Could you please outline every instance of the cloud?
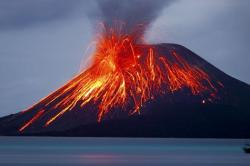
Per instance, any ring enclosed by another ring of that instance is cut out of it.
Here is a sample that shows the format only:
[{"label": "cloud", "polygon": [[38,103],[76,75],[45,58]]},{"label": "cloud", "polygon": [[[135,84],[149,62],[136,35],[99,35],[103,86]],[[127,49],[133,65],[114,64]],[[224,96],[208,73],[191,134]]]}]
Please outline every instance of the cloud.
[{"label": "cloud", "polygon": [[63,19],[72,13],[73,10],[77,8],[80,2],[79,0],[70,1],[68,0],[59,0],[61,1],[55,0],[10,0],[12,1],[6,0],[1,0],[0,5],[0,30],[5,30],[25,28],[27,26],[33,25],[36,24],[41,24],[45,22],[51,21],[59,19]]}]

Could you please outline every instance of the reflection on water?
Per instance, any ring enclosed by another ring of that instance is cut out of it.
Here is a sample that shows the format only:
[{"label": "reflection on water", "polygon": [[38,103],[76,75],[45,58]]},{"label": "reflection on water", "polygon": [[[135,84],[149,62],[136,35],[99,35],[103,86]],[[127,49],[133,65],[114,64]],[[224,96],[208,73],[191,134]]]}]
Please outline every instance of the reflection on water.
[{"label": "reflection on water", "polygon": [[129,166],[134,165],[138,166],[157,165],[164,165],[184,166],[182,165],[198,166],[202,165],[211,166],[223,165],[228,166],[250,166],[250,155],[246,154],[242,151],[242,148],[245,143],[250,142],[249,140],[241,140],[223,139],[219,140],[213,139],[176,139],[136,138],[70,138],[34,137],[0,137],[0,165],[66,165],[89,165],[94,166],[99,165],[120,166]]}]

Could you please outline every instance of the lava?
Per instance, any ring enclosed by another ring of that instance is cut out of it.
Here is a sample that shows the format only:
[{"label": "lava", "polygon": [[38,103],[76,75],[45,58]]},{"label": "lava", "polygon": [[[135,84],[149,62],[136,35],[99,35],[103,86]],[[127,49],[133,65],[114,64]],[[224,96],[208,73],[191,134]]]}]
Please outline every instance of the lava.
[{"label": "lava", "polygon": [[18,130],[22,131],[31,125],[37,120],[47,113],[56,110],[61,110],[48,120],[43,126],[48,126],[62,116],[65,112],[72,111],[75,107],[79,107],[83,109],[86,104],[93,104],[97,106],[97,121],[100,123],[104,116],[116,108],[128,111],[128,114],[140,113],[140,109],[146,102],[166,93],[173,93],[184,88],[188,88],[193,95],[199,95],[206,91],[210,92],[211,94],[216,92],[216,89],[211,82],[207,73],[203,70],[194,65],[190,64],[175,51],[171,51],[168,56],[162,55],[153,46],[142,44],[141,36],[134,33],[128,34],[123,32],[118,28],[106,28],[98,38],[96,45],[96,49],[92,56],[92,61],[89,67],[59,89],[43,99],[33,106],[22,113],[36,109],[37,113]]}]

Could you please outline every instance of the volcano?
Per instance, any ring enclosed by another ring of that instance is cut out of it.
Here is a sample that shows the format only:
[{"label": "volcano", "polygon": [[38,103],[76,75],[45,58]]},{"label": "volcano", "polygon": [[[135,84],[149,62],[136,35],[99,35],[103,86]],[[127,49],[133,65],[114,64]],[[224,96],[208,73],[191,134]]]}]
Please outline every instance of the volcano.
[{"label": "volcano", "polygon": [[0,135],[25,135],[58,136],[137,137],[183,137],[250,138],[250,113],[248,104],[250,100],[250,86],[227,75],[185,47],[175,44],[159,44],[155,45],[141,44],[135,34],[131,35],[125,35],[111,29],[103,34],[98,40],[97,47],[92,59],[91,65],[63,86],[26,110],[0,119]]}]

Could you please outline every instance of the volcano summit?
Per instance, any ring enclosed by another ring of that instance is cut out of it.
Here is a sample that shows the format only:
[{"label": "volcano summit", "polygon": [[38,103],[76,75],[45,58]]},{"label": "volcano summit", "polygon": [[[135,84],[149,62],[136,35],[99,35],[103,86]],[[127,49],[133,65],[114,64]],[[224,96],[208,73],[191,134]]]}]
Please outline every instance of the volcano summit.
[{"label": "volcano summit", "polygon": [[127,34],[122,33],[121,27],[114,29],[105,29],[98,39],[95,52],[92,57],[91,65],[63,86],[28,109],[16,114],[7,116],[0,119],[0,134],[5,135],[42,135],[65,136],[124,136],[153,137],[244,137],[250,137],[250,115],[247,104],[250,100],[250,86],[235,79],[220,71],[183,46],[172,44],[145,45],[137,33]]}]

